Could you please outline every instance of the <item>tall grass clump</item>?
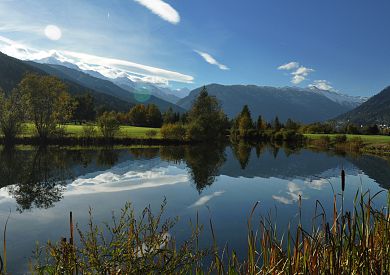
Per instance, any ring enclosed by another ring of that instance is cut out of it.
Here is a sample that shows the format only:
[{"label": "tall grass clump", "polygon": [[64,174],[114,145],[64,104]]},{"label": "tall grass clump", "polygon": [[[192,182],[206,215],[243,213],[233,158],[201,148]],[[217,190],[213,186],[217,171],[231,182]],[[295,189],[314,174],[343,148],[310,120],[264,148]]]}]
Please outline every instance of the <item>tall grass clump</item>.
[{"label": "tall grass clump", "polygon": [[73,244],[73,241],[67,242],[65,238],[56,243],[49,242],[42,247],[37,247],[32,263],[32,268],[35,273],[42,274],[159,274],[186,274],[195,270],[206,252],[197,249],[197,239],[201,230],[200,226],[195,226],[189,239],[178,247],[174,239],[169,232],[177,221],[177,219],[167,219],[163,220],[162,215],[166,205],[165,200],[158,214],[154,215],[149,207],[145,208],[139,219],[135,218],[134,210],[128,202],[122,210],[118,219],[113,215],[111,223],[105,225],[104,230],[94,224],[91,210],[87,232],[83,232],[76,226],[79,239],[79,244]]},{"label": "tall grass clump", "polygon": [[249,274],[390,274],[390,195],[385,207],[376,210],[373,202],[378,194],[357,192],[354,201],[354,206],[351,211],[344,211],[344,192],[346,183],[345,172],[341,172],[341,205],[337,204],[336,194],[334,194],[332,215],[328,216],[320,202],[316,202],[311,229],[304,228],[301,223],[302,209],[300,196],[298,201],[299,219],[296,226],[289,226],[282,238],[277,235],[277,224],[272,222],[270,216],[260,219],[259,225],[254,226],[253,218],[256,208],[261,205],[256,202],[248,219],[247,246],[247,255],[237,255],[234,250],[230,251],[226,247],[221,250],[217,245],[217,234],[213,229],[213,225],[210,221],[213,244],[210,248],[203,250],[199,248],[198,241],[202,227],[197,223],[192,229],[192,233],[188,240],[179,247],[169,233],[177,220],[162,220],[165,202],[157,216],[153,215],[150,208],[146,208],[140,219],[136,220],[129,204],[122,210],[119,220],[113,217],[112,225],[106,225],[106,234],[93,223],[92,215],[87,232],[78,231],[80,241],[76,246],[63,240],[55,244],[49,243],[36,251],[34,270],[39,273],[68,274],[74,273],[85,274]]}]

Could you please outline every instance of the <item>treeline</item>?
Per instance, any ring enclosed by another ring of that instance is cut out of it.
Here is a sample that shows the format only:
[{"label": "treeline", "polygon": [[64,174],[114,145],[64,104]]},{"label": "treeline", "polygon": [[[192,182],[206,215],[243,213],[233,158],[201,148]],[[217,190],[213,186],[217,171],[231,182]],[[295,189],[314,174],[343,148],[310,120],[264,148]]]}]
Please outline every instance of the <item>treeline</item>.
[{"label": "treeline", "polygon": [[303,140],[303,135],[299,131],[301,125],[297,122],[293,121],[292,119],[288,119],[285,124],[281,123],[277,115],[273,121],[267,122],[260,114],[256,121],[253,120],[248,106],[246,104],[242,110],[240,114],[232,121],[231,134],[230,136],[233,141],[244,139],[245,140],[254,140],[252,139],[260,140],[275,140],[294,141]]},{"label": "treeline", "polygon": [[377,124],[367,125],[359,125],[352,123],[347,123],[343,125],[336,124],[335,122],[327,122],[323,123],[314,123],[306,125],[302,125],[300,130],[302,133],[315,134],[344,134],[367,135],[390,135],[390,129],[387,127],[381,127]]}]

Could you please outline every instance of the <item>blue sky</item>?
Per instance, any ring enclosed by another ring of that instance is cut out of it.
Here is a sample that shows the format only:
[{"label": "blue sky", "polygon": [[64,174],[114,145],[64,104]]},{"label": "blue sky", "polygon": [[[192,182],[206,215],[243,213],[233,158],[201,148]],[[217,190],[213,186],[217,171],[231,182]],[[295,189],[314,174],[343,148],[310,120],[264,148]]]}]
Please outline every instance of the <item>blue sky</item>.
[{"label": "blue sky", "polygon": [[[104,69],[110,67],[132,73],[146,81],[168,84],[173,87],[186,87],[193,88],[210,83],[233,84],[247,84],[306,87],[311,85],[338,90],[351,95],[371,96],[390,84],[390,19],[390,1],[336,0],[250,0],[121,0],[0,0],[0,49],[20,58],[28,58],[30,51],[23,55],[20,49],[24,47],[34,53],[41,53],[56,50],[68,58]],[[54,24],[54,29],[46,28]]]}]

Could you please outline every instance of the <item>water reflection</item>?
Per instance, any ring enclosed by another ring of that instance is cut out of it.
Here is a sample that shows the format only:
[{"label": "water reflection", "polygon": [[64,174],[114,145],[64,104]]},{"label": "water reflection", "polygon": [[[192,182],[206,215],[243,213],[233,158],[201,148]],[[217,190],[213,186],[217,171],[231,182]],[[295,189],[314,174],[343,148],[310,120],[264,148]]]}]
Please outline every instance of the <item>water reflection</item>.
[{"label": "water reflection", "polygon": [[[12,213],[7,238],[9,245],[9,264],[12,274],[22,274],[28,271],[27,263],[36,241],[43,243],[49,239],[56,240],[61,236],[68,236],[67,216],[70,210],[82,228],[86,228],[89,207],[93,208],[94,216],[98,222],[109,221],[113,210],[117,212],[129,200],[140,211],[149,204],[156,210],[165,196],[168,202],[167,217],[181,216],[181,222],[174,233],[178,241],[187,239],[189,218],[193,220],[199,212],[200,224],[208,225],[211,214],[220,246],[225,247],[227,240],[240,256],[246,254],[246,225],[248,214],[255,201],[262,201],[256,215],[268,215],[270,209],[277,209],[278,228],[285,229],[297,216],[297,199],[302,196],[302,223],[312,221],[315,201],[320,200],[328,214],[333,212],[333,199],[330,181],[334,186],[336,193],[340,191],[339,178],[341,166],[347,171],[347,183],[345,195],[345,207],[351,209],[356,190],[361,187],[364,191],[370,189],[373,193],[390,187],[390,165],[388,160],[380,157],[363,155],[349,155],[342,152],[325,152],[306,149],[284,144],[251,144],[240,143],[230,146],[215,144],[192,146],[109,148],[24,148],[10,149],[0,148],[0,228],[3,228],[10,209],[17,209],[20,213]],[[205,225],[204,243],[212,242],[210,229]],[[377,197],[379,206],[387,200],[384,195]]]},{"label": "water reflection", "polygon": [[13,148],[6,148],[0,152],[0,161],[1,165],[0,169],[1,187],[9,186],[8,191],[11,196],[16,200],[18,207],[18,211],[28,210],[32,208],[48,208],[61,199],[65,184],[65,179],[70,177],[71,175],[66,164],[67,155],[65,151],[55,150],[48,150],[45,148],[41,148],[30,151],[16,150]]},{"label": "water reflection", "polygon": [[[68,194],[102,192],[114,192],[122,190],[129,190],[173,184],[190,180],[200,193],[208,186],[212,185],[218,176],[223,175],[233,177],[258,178],[302,179],[309,188],[320,189],[326,182],[320,178],[337,177],[342,165],[349,175],[358,175],[361,170],[385,188],[389,188],[390,168],[388,160],[373,156],[351,156],[344,153],[317,152],[283,144],[250,144],[242,142],[228,147],[222,144],[215,144],[192,146],[149,147],[128,148],[68,149],[54,147],[44,148],[0,148],[0,179],[2,199],[9,196],[14,199],[20,212],[34,208],[48,208],[62,199],[63,193],[67,190]],[[292,182],[288,184],[285,194],[272,194],[273,199],[283,204],[292,204],[302,193],[302,188]],[[202,198],[192,206],[199,205],[224,193],[220,191]],[[176,165],[182,165],[189,172],[183,176],[182,170],[174,172]],[[152,159],[160,164],[154,168]],[[163,168],[161,161],[168,163]]]}]

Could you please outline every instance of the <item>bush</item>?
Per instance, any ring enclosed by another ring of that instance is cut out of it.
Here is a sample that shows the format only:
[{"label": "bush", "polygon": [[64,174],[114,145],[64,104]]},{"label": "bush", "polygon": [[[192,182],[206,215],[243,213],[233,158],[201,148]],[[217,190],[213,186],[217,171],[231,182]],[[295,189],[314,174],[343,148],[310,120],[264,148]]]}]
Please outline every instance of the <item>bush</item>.
[{"label": "bush", "polygon": [[181,124],[166,124],[162,126],[161,130],[161,134],[165,139],[178,140],[183,140],[185,139],[186,131],[185,127]]},{"label": "bush", "polygon": [[115,112],[105,112],[99,117],[98,121],[98,125],[100,130],[102,134],[105,139],[113,139],[117,133],[118,133],[120,128],[120,124],[116,117],[116,116]]},{"label": "bush", "polygon": [[82,127],[82,134],[84,138],[89,139],[96,137],[97,131],[96,132],[96,127],[94,125],[90,124],[87,124]]},{"label": "bush", "polygon": [[157,134],[157,131],[155,130],[149,130],[145,132],[146,137],[150,139],[154,138]]},{"label": "bush", "polygon": [[349,142],[350,150],[353,151],[360,151],[360,150],[364,145],[364,144],[363,140],[359,137],[354,137],[356,138],[352,138]]},{"label": "bush", "polygon": [[345,143],[347,140],[347,136],[345,135],[338,135],[334,137],[333,140],[335,143]]}]

